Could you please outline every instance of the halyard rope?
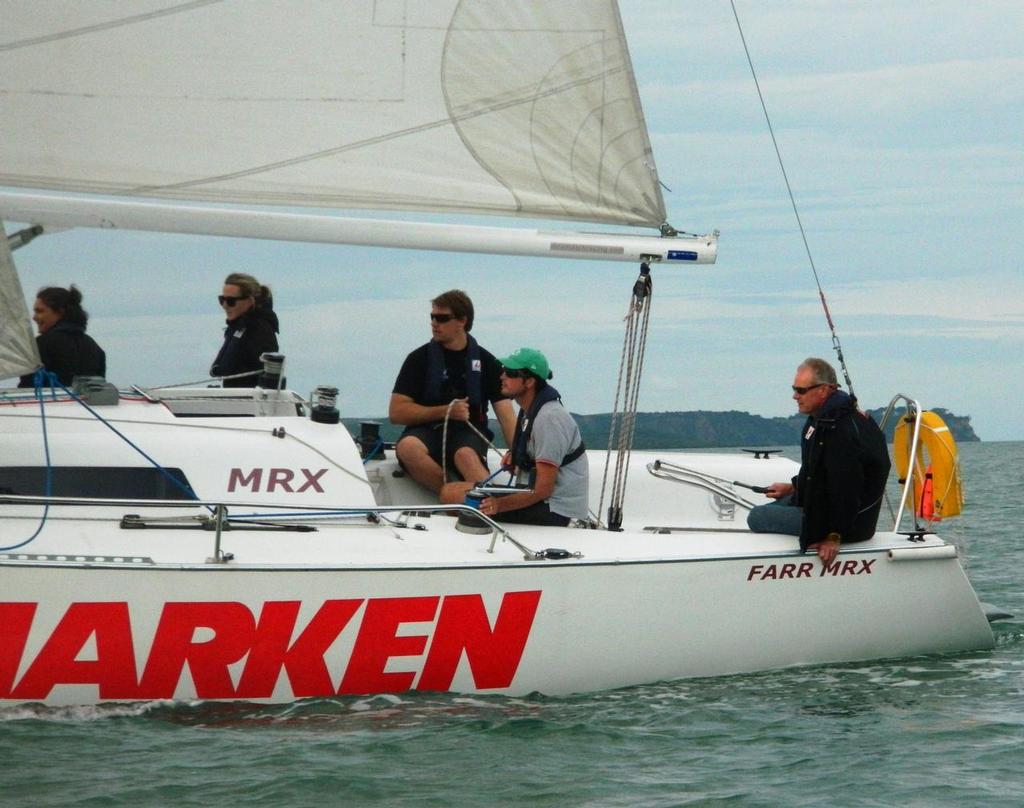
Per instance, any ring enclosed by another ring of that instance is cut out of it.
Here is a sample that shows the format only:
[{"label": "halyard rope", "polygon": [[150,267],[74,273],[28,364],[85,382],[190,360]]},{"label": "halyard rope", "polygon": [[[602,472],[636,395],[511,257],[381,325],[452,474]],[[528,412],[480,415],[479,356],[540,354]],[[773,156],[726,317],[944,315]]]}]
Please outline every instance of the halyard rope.
[{"label": "halyard rope", "polygon": [[[602,514],[612,450],[616,448],[616,459],[608,511],[608,528],[615,530],[621,528],[623,504],[635,429],[640,384],[643,369],[653,289],[649,265],[644,263],[632,291],[628,310],[624,319],[626,324],[614,404],[610,422],[608,446],[597,515]],[[619,409],[620,399],[623,407],[620,417]]]}]

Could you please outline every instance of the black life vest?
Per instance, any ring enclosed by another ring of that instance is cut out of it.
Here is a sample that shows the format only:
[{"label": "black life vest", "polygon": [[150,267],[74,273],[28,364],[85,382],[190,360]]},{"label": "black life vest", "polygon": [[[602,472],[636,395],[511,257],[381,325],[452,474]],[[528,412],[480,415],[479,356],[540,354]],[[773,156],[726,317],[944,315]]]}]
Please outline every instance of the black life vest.
[{"label": "black life vest", "polygon": [[[517,420],[511,455],[512,462],[515,468],[529,473],[531,485],[535,478],[535,461],[529,457],[527,449],[532,430],[538,413],[543,406],[553,401],[561,401],[560,394],[552,385],[546,385],[537,392],[533,401],[527,410],[520,410]],[[563,457],[559,466],[565,466],[577,459],[585,452],[585,443],[581,440],[579,446]]]},{"label": "black life vest", "polygon": [[[467,335],[465,381],[467,398],[469,402],[471,418],[474,422],[487,424],[483,404],[482,365],[479,345],[471,335]],[[428,403],[443,403],[445,396],[444,389],[445,383],[449,381],[443,348],[440,343],[433,340],[427,346],[427,367],[426,380],[423,392],[423,402]]]}]

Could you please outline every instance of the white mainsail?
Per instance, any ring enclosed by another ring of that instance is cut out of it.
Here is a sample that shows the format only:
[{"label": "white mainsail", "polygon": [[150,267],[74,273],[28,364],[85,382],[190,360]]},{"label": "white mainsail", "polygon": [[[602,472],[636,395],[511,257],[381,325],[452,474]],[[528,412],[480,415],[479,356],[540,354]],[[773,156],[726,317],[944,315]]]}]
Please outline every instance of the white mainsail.
[{"label": "white mainsail", "polygon": [[26,308],[25,300],[4,231],[0,227],[0,381],[30,373],[42,366]]},{"label": "white mainsail", "polygon": [[658,227],[665,219],[665,209],[615,0],[512,2],[508,0],[350,0],[346,2],[115,0],[105,2],[0,0],[0,185],[49,190],[234,203],[486,213]]}]

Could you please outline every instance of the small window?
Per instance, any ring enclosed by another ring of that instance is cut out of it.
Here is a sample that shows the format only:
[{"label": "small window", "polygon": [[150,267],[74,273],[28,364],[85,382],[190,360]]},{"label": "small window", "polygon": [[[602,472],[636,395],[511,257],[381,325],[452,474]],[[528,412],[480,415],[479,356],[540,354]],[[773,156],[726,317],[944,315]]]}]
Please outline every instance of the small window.
[{"label": "small window", "polygon": [[[192,500],[185,490],[192,490],[181,468],[76,466],[54,466],[52,470],[52,497],[110,498],[142,500],[149,499],[172,500]],[[37,466],[1,466],[0,471],[0,494],[28,496],[45,496],[46,468]],[[176,485],[169,476],[182,484]]]}]

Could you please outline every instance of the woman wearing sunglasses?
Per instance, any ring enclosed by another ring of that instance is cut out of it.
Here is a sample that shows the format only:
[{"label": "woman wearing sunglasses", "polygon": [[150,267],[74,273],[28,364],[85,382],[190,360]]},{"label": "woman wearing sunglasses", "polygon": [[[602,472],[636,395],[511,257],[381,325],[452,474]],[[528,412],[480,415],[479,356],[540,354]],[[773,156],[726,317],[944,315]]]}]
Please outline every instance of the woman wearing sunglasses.
[{"label": "woman wearing sunglasses", "polygon": [[211,377],[228,377],[251,374],[237,378],[223,378],[223,387],[253,387],[256,383],[258,373],[263,367],[260,357],[264,352],[278,352],[279,320],[272,308],[272,294],[268,287],[259,283],[253,276],[242,273],[232,273],[225,279],[222,294],[217,297],[226,317],[226,326],[223,343],[210,369]]},{"label": "woman wearing sunglasses", "polygon": [[[66,386],[71,386],[74,376],[106,376],[105,352],[86,332],[88,315],[81,306],[82,293],[72,284],[69,289],[58,287],[48,287],[40,289],[34,302],[32,319],[36,323],[38,334],[36,339],[41,361],[46,370],[56,375],[60,383]],[[29,374],[19,379],[19,387],[34,387],[34,374]]]}]

